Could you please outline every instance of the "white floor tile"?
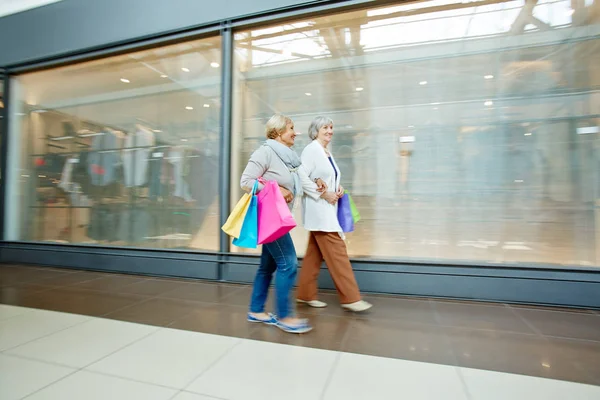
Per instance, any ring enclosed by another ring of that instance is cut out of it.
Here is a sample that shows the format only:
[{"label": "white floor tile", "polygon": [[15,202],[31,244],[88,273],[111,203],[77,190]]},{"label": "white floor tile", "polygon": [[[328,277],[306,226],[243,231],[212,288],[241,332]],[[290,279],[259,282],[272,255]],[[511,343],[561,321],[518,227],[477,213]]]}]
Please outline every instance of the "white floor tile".
[{"label": "white floor tile", "polygon": [[195,394],[186,392],[182,392],[172,399],[173,400],[218,400],[216,398]]},{"label": "white floor tile", "polygon": [[0,321],[6,319],[21,315],[31,311],[31,309],[22,307],[8,305],[0,304]]},{"label": "white floor tile", "polygon": [[317,400],[321,394],[336,357],[338,353],[308,348],[245,340],[193,383],[186,390],[200,394],[233,400],[267,400],[271,399],[302,400]]},{"label": "white floor tile", "polygon": [[69,368],[51,365],[35,361],[26,360],[15,357],[0,354],[0,399],[5,400],[15,400],[20,399],[56,381],[73,372],[74,370]]},{"label": "white floor tile", "polygon": [[344,353],[341,357],[325,394],[324,400],[381,399],[399,399],[422,400],[438,399],[451,400],[467,400],[458,372],[455,367],[401,360]]},{"label": "white floor tile", "polygon": [[92,365],[86,369],[118,376],[175,388],[183,388],[234,345],[239,339],[171,329],[161,329],[156,333]]},{"label": "white floor tile", "polygon": [[472,369],[461,368],[460,371],[464,378],[473,400],[529,400],[533,399],[554,400],[600,400],[600,387],[569,382],[519,375]]},{"label": "white floor tile", "polygon": [[27,398],[27,400],[68,400],[72,399],[99,400],[168,400],[177,392],[176,390],[127,380],[119,378],[105,376],[84,371],[80,371],[42,390]]},{"label": "white floor tile", "polygon": [[92,317],[41,310],[31,310],[31,311],[12,318],[0,321],[0,351],[4,351],[55,332],[81,323],[90,320]]},{"label": "white floor tile", "polygon": [[151,326],[130,323],[105,319],[94,319],[18,347],[7,352],[9,354],[13,354],[74,367],[82,368],[151,333],[158,330],[159,328]]}]

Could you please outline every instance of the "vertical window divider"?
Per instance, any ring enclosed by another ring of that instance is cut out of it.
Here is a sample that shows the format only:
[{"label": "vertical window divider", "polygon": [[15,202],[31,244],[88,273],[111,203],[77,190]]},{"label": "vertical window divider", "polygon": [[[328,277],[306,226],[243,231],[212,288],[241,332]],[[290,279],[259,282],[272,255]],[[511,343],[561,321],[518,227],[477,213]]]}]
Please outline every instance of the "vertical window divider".
[{"label": "vertical window divider", "polygon": [[3,80],[3,102],[4,106],[0,112],[2,118],[0,122],[0,141],[0,204],[2,205],[0,208],[0,241],[4,241],[6,238],[6,234],[5,229],[6,225],[5,220],[7,203],[7,195],[8,195],[6,187],[7,178],[8,154],[8,141],[9,135],[8,131],[9,127],[9,112],[10,80],[10,75],[5,73],[4,71],[0,71],[0,76]]}]

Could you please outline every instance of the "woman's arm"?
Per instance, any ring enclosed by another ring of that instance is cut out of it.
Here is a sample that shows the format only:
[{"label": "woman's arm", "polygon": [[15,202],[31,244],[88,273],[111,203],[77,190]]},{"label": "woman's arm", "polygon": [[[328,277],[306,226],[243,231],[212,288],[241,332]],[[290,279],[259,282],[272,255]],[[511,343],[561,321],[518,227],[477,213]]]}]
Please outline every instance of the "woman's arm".
[{"label": "woman's arm", "polygon": [[[251,157],[242,175],[240,183],[241,188],[248,193],[251,192],[253,186],[256,180],[264,175],[268,169],[270,164],[270,157],[268,152],[264,151],[264,147],[261,147],[254,152]],[[259,192],[264,188],[263,184],[259,182],[257,192]]]},{"label": "woman's arm", "polygon": [[316,166],[315,161],[314,155],[311,154],[311,148],[307,146],[301,155],[301,161],[302,163],[299,169],[299,174],[304,193],[312,198],[316,200],[320,198],[323,192],[322,190],[320,191],[318,186],[310,177]]}]

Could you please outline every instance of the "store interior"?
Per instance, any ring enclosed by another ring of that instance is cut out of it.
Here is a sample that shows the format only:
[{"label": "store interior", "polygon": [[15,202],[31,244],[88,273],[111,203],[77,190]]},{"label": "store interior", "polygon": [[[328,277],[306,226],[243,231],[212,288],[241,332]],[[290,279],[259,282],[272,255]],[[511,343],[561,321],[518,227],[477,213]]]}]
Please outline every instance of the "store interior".
[{"label": "store interior", "polygon": [[[238,182],[245,163],[264,138],[264,123],[276,111],[291,116],[300,134],[295,147],[299,153],[308,142],[307,126],[316,115],[330,116],[334,122],[333,153],[341,170],[343,184],[355,200],[363,218],[347,239],[350,257],[421,262],[600,266],[600,20],[597,1],[587,1],[574,8],[570,1],[538,1],[528,15],[524,1],[493,1],[480,5],[447,0],[436,0],[341,13],[235,32],[231,196],[233,205],[241,195]],[[17,117],[9,133],[19,141],[20,154],[11,154],[9,161],[19,166],[15,236],[25,241],[218,251],[219,243],[219,207],[218,178],[221,93],[221,42],[216,36],[17,76],[12,94],[19,99]],[[308,234],[300,226],[292,233],[299,255],[304,253]],[[248,251],[231,246],[233,253]],[[301,208],[294,210],[300,223]]]}]

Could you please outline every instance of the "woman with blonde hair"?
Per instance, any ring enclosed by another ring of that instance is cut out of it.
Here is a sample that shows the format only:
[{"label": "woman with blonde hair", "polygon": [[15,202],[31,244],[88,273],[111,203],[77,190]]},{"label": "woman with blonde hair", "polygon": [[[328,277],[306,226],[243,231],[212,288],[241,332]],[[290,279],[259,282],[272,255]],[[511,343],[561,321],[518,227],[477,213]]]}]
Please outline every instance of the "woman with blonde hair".
[{"label": "woman with blonde hair", "polygon": [[[288,233],[274,242],[263,244],[260,263],[254,282],[249,312],[247,318],[249,322],[262,323],[276,326],[284,331],[292,333],[306,333],[313,329],[307,320],[294,317],[290,299],[290,295],[297,275],[298,261],[294,245]],[[296,134],[293,121],[287,116],[276,114],[266,123],[266,133],[267,141],[253,153],[241,177],[241,188],[249,193],[256,180],[262,178],[267,181],[276,181],[284,198],[291,208],[294,199],[303,193],[303,186],[301,182],[301,161],[297,154],[290,148],[294,145]],[[265,308],[269,287],[275,271],[276,315],[266,313]],[[305,186],[304,191],[316,194],[320,189],[316,182]],[[257,192],[263,190],[264,186],[259,182]]]},{"label": "woman with blonde hair", "polygon": [[317,279],[324,259],[335,285],[343,308],[355,312],[361,312],[369,309],[373,306],[362,299],[349,259],[342,229],[337,218],[337,202],[344,194],[344,188],[340,185],[341,174],[333,156],[328,148],[333,136],[333,121],[326,117],[317,117],[311,122],[308,133],[312,141],[302,152],[301,159],[304,174],[302,182],[304,187],[313,187],[316,178],[321,178],[330,190],[318,193],[309,190],[305,191],[303,198],[304,212],[303,216],[305,229],[310,232],[309,242],[301,268],[297,296],[297,302],[320,308],[328,305],[317,299]]}]

